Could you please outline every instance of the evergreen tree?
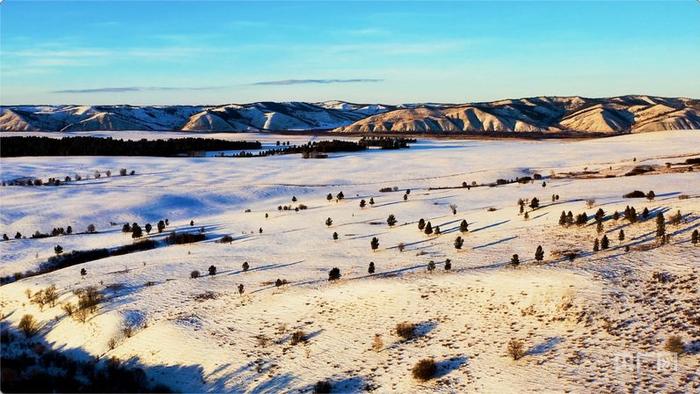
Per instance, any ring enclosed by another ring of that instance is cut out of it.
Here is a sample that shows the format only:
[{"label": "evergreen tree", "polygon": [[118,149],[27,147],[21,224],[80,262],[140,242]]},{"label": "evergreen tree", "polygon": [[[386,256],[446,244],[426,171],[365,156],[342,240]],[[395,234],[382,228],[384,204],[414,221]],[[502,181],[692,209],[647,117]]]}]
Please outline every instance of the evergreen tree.
[{"label": "evergreen tree", "polygon": [[636,209],[633,207],[631,207],[629,211],[629,216],[627,217],[630,223],[636,223],[638,219],[637,216]]},{"label": "evergreen tree", "polygon": [[427,235],[431,235],[433,233],[433,229],[431,223],[429,222],[427,222],[425,226],[424,234],[425,233]]},{"label": "evergreen tree", "polygon": [[160,220],[157,224],[157,228],[159,233],[162,233],[166,226],[163,220]]},{"label": "evergreen tree", "polygon": [[340,191],[337,195],[337,197],[336,195],[337,200],[341,200],[344,199],[344,195],[342,191]]},{"label": "evergreen tree", "polygon": [[150,233],[152,230],[152,225],[149,223],[148,222],[145,226],[145,231],[146,229],[147,234],[151,234]]},{"label": "evergreen tree", "polygon": [[54,248],[54,251],[56,255],[60,255],[63,251],[63,249],[60,245],[56,245]]},{"label": "evergreen tree", "polygon": [[238,287],[238,289],[239,295],[243,295],[245,290],[243,284],[239,284]]},{"label": "evergreen tree", "polygon": [[332,225],[333,221],[330,217],[328,217],[325,222],[326,226],[330,227]]},{"label": "evergreen tree", "polygon": [[608,235],[604,235],[601,240],[600,247],[604,250],[609,248],[609,240],[607,236]]},{"label": "evergreen tree", "polygon": [[334,232],[332,236],[333,240],[338,240],[338,233],[336,232]]},{"label": "evergreen tree", "polygon": [[529,213],[527,212],[525,212],[524,217],[525,220],[529,219]]},{"label": "evergreen tree", "polygon": [[646,198],[651,201],[652,200],[654,200],[655,196],[655,194],[653,190],[649,191],[646,195]]},{"label": "evergreen tree", "polygon": [[594,242],[593,250],[594,252],[598,252],[600,249],[599,239],[597,237]]},{"label": "evergreen tree", "polygon": [[617,211],[615,211],[613,215],[613,220],[617,221],[618,219],[619,221],[620,215],[618,211]]},{"label": "evergreen tree", "polygon": [[644,220],[648,219],[649,213],[649,211],[647,207],[645,207],[642,213],[642,215],[641,215]]},{"label": "evergreen tree", "polygon": [[656,232],[656,236],[659,237],[663,237],[666,235],[665,226],[665,219],[663,213],[659,213],[657,216],[656,223],[657,227]]},{"label": "evergreen tree", "polygon": [[71,225],[67,226],[66,230],[66,234],[70,235],[70,233],[71,235],[73,231],[71,226],[69,226]]},{"label": "evergreen tree", "polygon": [[397,221],[394,215],[392,214],[390,214],[387,219],[387,224],[391,227],[395,225]]},{"label": "evergreen tree", "polygon": [[216,275],[217,269],[214,265],[210,265],[208,269],[208,272],[210,276]]},{"label": "evergreen tree", "polygon": [[524,210],[524,205],[520,205],[519,209],[519,213],[522,214],[523,214]]},{"label": "evergreen tree", "polygon": [[8,241],[9,239],[9,238],[6,233],[4,234],[3,235],[3,241]]},{"label": "evergreen tree", "polygon": [[625,235],[624,230],[621,229],[618,236],[618,240],[620,241],[624,241],[625,239]]},{"label": "evergreen tree", "polygon": [[451,260],[449,259],[450,258],[446,259],[444,267],[446,271],[447,271],[451,270],[452,266]]},{"label": "evergreen tree", "polygon": [[408,195],[406,194],[403,195],[403,200],[406,201],[407,201]]},{"label": "evergreen tree", "polygon": [[297,199],[294,195],[292,198],[292,202],[297,202]]},{"label": "evergreen tree", "polygon": [[467,232],[468,232],[468,224],[466,220],[462,220],[460,224],[460,232],[464,233]]},{"label": "evergreen tree", "polygon": [[372,207],[375,203],[373,197],[371,197],[369,201],[369,203]]},{"label": "evergreen tree", "polygon": [[426,224],[424,219],[422,217],[418,222],[418,228],[419,230],[423,230],[424,229]]},{"label": "evergreen tree", "polygon": [[564,226],[567,224],[567,220],[565,211],[562,211],[559,220],[559,225]]},{"label": "evergreen tree", "polygon": [[90,233],[94,233],[96,230],[94,224],[89,224],[87,227],[87,232]]},{"label": "evergreen tree", "polygon": [[529,207],[534,210],[538,208],[539,206],[539,201],[535,196],[530,202]]},{"label": "evergreen tree", "polygon": [[594,217],[596,221],[602,221],[602,218],[603,220],[605,214],[602,208],[599,208],[596,213]]},{"label": "evergreen tree", "polygon": [[126,233],[131,232],[132,232],[131,225],[130,227],[129,223],[125,223],[122,228],[122,232]]},{"label": "evergreen tree", "polygon": [[379,246],[379,242],[378,238],[374,237],[373,237],[371,241],[371,247],[373,251],[375,251],[377,250]]},{"label": "evergreen tree", "polygon": [[249,266],[250,267],[248,262],[247,261],[242,264],[242,269],[245,273],[246,272],[249,270]]},{"label": "evergreen tree", "polygon": [[461,249],[464,243],[464,241],[461,236],[457,236],[457,237],[454,242],[454,247],[457,249]]},{"label": "evergreen tree", "polygon": [[87,275],[87,272],[85,268],[81,268],[80,273],[81,277],[83,277]]},{"label": "evergreen tree", "polygon": [[510,261],[511,265],[516,266],[518,266],[520,263],[518,254],[513,254]]},{"label": "evergreen tree", "polygon": [[21,233],[19,232],[16,233],[14,238],[17,239],[21,239],[22,237]]},{"label": "evergreen tree", "polygon": [[691,240],[692,244],[697,245],[697,244],[700,240],[700,235],[697,229],[695,229],[692,234],[691,236]]},{"label": "evergreen tree", "polygon": [[368,271],[369,274],[374,274],[375,272],[375,266],[374,262],[370,262],[369,264]]},{"label": "evergreen tree", "polygon": [[329,271],[329,281],[332,281],[340,279],[341,275],[339,268],[335,267]]},{"label": "evergreen tree", "polygon": [[328,193],[326,197],[327,201],[330,201],[328,202],[332,201],[333,197],[331,193]]},{"label": "evergreen tree", "polygon": [[359,206],[361,207],[359,208],[364,208],[366,206],[366,202],[363,198],[360,202]]},{"label": "evergreen tree", "polygon": [[538,245],[538,246],[535,253],[535,257],[536,261],[542,261],[544,257],[544,251],[541,245]]},{"label": "evergreen tree", "polygon": [[603,232],[604,230],[603,225],[601,221],[597,221],[596,230],[599,234]]},{"label": "evergreen tree", "polygon": [[574,219],[572,211],[568,211],[566,219],[567,225],[573,225],[574,223]]},{"label": "evergreen tree", "polygon": [[441,234],[441,231],[439,226],[435,226],[434,229],[434,234],[438,235]]},{"label": "evergreen tree", "polygon": [[427,269],[429,272],[433,272],[431,271],[435,270],[435,265],[434,261],[431,260],[428,264]]},{"label": "evergreen tree", "polygon": [[135,238],[140,238],[142,235],[142,230],[140,226],[138,224],[134,223],[134,224],[132,227],[132,238],[137,239]]},{"label": "evergreen tree", "polygon": [[190,222],[190,226],[194,226],[194,222],[192,219]]}]

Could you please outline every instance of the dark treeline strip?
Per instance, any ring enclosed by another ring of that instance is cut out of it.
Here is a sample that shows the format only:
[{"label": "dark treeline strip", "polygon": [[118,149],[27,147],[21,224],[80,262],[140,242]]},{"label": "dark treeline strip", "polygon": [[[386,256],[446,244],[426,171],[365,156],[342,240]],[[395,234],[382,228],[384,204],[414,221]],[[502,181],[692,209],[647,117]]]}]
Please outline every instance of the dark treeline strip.
[{"label": "dark treeline strip", "polygon": [[12,276],[8,276],[0,278],[0,284],[4,284],[24,278],[43,274],[64,268],[112,256],[117,256],[135,252],[153,249],[157,246],[156,241],[148,239],[110,249],[105,248],[86,250],[75,250],[71,252],[50,257],[46,262],[42,263],[36,271],[28,271],[24,273],[17,272]]},{"label": "dark treeline strip", "polygon": [[32,156],[162,156],[193,155],[203,151],[240,150],[252,150],[261,148],[260,142],[242,141],[229,141],[217,139],[201,138],[177,138],[165,140],[150,140],[142,139],[138,141],[84,136],[76,137],[64,137],[60,139],[46,137],[28,136],[0,137],[0,156],[5,157]]}]

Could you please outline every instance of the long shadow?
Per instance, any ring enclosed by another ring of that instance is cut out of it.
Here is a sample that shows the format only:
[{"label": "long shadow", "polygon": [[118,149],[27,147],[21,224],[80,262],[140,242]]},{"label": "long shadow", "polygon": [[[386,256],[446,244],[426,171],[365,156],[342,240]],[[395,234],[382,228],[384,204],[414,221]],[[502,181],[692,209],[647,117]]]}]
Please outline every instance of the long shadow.
[{"label": "long shadow", "polygon": [[300,260],[295,262],[289,263],[281,263],[271,264],[255,267],[249,268],[248,271],[243,271],[242,269],[236,270],[230,269],[232,270],[221,271],[216,274],[219,275],[236,275],[241,274],[245,272],[257,272],[283,268],[293,266],[301,263],[305,260]]},{"label": "long shadow", "polygon": [[468,363],[468,358],[464,356],[459,356],[448,359],[439,361],[436,363],[437,367],[437,371],[435,377],[439,378],[443,377],[447,375],[451,372],[457,370]]},{"label": "long shadow", "polygon": [[471,232],[475,232],[490,228],[494,227],[510,222],[510,219],[506,220],[488,225],[475,229],[469,231]]},{"label": "long shadow", "polygon": [[478,249],[487,247],[491,246],[505,242],[518,238],[518,236],[513,236],[505,238],[495,241],[485,244],[473,247],[471,248],[474,249]]},{"label": "long shadow", "polygon": [[551,350],[557,345],[564,340],[560,337],[551,337],[553,338],[548,338],[545,342],[538,344],[530,348],[525,354],[532,355],[537,355],[545,353]]}]

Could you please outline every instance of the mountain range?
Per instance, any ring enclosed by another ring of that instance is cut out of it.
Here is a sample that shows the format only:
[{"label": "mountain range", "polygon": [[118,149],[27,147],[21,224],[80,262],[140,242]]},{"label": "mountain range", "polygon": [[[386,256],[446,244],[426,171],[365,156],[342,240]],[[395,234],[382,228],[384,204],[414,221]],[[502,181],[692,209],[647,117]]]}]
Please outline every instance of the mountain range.
[{"label": "mountain range", "polygon": [[542,132],[548,133],[569,132],[624,133],[667,130],[700,129],[700,100],[688,98],[671,98],[640,95],[629,95],[609,98],[561,97],[548,96],[462,104],[438,104],[432,103],[393,105],[375,104],[358,104],[335,100],[315,103],[301,102],[262,102],[208,106],[54,105],[0,106],[0,131],[61,131],[128,130],[181,131],[329,131],[343,133],[415,133]]}]

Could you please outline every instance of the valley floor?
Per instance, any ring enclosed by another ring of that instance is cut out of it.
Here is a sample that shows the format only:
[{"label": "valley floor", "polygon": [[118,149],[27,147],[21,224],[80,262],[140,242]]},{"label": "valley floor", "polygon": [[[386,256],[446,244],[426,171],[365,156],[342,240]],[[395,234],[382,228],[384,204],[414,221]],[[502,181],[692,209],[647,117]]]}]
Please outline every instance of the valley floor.
[{"label": "valley floor", "polygon": [[[109,170],[114,174],[55,187],[0,187],[0,233],[21,233],[27,238],[0,242],[0,277],[38,269],[60,244],[65,252],[132,244],[132,236],[121,232],[122,223],[154,224],[167,217],[170,224],[161,235],[154,231],[145,237],[159,241],[156,249],[100,259],[1,285],[0,308],[4,321],[15,327],[24,314],[32,314],[42,325],[38,335],[50,346],[80,357],[118,358],[143,367],[148,377],[180,391],[266,392],[312,390],[317,381],[329,380],[336,392],[375,390],[379,392],[592,392],[699,391],[700,383],[700,246],[690,243],[691,233],[700,227],[700,165],[689,172],[684,160],[700,156],[700,132],[683,131],[640,134],[584,141],[498,141],[420,140],[408,150],[336,154],[325,160],[301,160],[297,155],[254,158],[45,157],[0,159],[2,179],[63,177]],[[67,316],[60,305],[77,301],[75,290],[95,285],[106,298],[84,324]],[[431,356],[438,363],[437,377],[426,382],[415,381],[410,370],[420,360]],[[206,233],[206,241],[185,245],[167,245],[161,240],[172,231]],[[40,308],[26,297],[53,284],[60,294],[56,306]],[[655,216],[662,212],[667,220],[680,210],[681,222],[665,224],[671,242],[657,248]],[[462,182],[483,184],[541,173],[544,182],[461,188]],[[585,226],[559,226],[560,212],[586,213],[590,219]],[[650,211],[649,217],[636,223],[612,215],[628,206]],[[76,234],[29,240],[33,232],[71,225]],[[664,349],[667,339],[676,334],[685,342],[685,353],[677,357]],[[527,353],[515,361],[506,352],[510,339],[522,340]],[[415,338],[400,339],[394,327],[404,321],[416,324]],[[528,218],[519,213],[518,198],[540,200],[539,209],[527,208]],[[440,228],[441,234],[426,235],[416,227],[421,218]],[[625,199],[623,193],[654,190],[655,199]],[[594,240],[607,234],[611,248],[593,253]],[[604,210],[603,233],[598,233],[592,217],[599,208]],[[641,164],[655,169],[646,175],[623,176]],[[328,282],[328,271],[338,266],[342,279]],[[543,261],[533,259],[538,244],[546,251]],[[120,167],[136,171],[134,176],[116,176]],[[460,251],[453,246],[457,235],[465,240]],[[509,264],[514,253],[520,255],[520,266]],[[209,265],[217,266],[217,275],[206,275]],[[298,330],[305,334],[298,344],[292,338]],[[395,215],[397,225],[387,226],[388,215]],[[462,219],[468,222],[468,232],[459,232]],[[595,171],[600,177],[570,176]],[[376,274],[367,273],[369,262],[375,262]],[[216,242],[226,234],[234,239],[229,243]],[[376,251],[369,246],[375,236],[380,241]],[[396,186],[397,191],[379,192],[380,188]],[[326,200],[342,191],[346,198]],[[93,223],[97,233],[83,233]],[[375,201],[361,209],[360,200]],[[3,353],[18,350],[4,345]],[[278,288],[277,278],[289,282]],[[448,258],[453,269],[443,269]],[[203,274],[191,279],[193,269]],[[437,269],[426,270],[431,260]],[[573,262],[565,255],[576,252]]]}]

